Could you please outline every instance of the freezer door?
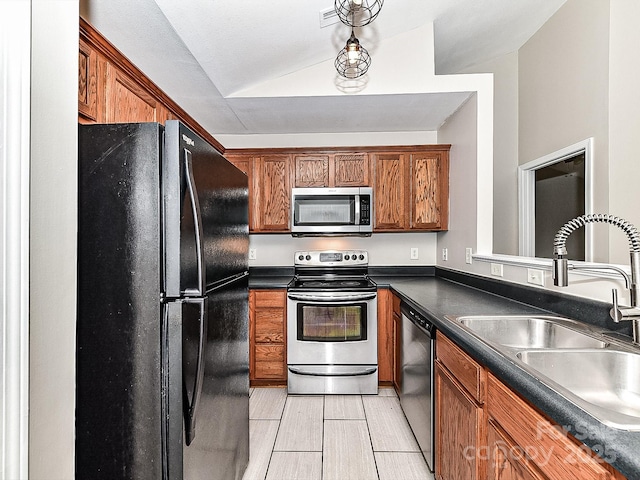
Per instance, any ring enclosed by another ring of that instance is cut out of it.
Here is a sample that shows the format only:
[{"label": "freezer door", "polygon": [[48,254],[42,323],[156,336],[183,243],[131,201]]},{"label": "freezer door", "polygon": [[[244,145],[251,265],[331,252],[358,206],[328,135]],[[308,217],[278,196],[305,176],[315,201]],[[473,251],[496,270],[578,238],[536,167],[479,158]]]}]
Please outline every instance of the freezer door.
[{"label": "freezer door", "polygon": [[165,214],[165,257],[166,269],[165,278],[166,292],[169,297],[199,296],[227,278],[248,270],[248,180],[246,175],[229,162],[210,145],[178,121],[167,121],[165,131],[165,163],[163,171]]}]

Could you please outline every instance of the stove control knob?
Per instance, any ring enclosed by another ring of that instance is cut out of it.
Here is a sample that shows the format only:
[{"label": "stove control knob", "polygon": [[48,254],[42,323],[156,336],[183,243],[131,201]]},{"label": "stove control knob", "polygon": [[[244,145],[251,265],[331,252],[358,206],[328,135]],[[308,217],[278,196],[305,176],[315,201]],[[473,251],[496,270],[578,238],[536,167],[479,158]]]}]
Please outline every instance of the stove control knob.
[{"label": "stove control knob", "polygon": [[345,256],[344,254],[344,259],[347,260],[351,259],[350,258],[350,257],[347,253]]},{"label": "stove control knob", "polygon": [[306,258],[307,261],[310,261],[311,259],[311,255],[307,254],[305,258]]},{"label": "stove control knob", "polygon": [[299,261],[301,261],[305,258],[304,257],[303,255],[299,255],[298,258]]},{"label": "stove control knob", "polygon": [[364,260],[365,256],[362,254],[360,254],[359,257],[360,260]]}]

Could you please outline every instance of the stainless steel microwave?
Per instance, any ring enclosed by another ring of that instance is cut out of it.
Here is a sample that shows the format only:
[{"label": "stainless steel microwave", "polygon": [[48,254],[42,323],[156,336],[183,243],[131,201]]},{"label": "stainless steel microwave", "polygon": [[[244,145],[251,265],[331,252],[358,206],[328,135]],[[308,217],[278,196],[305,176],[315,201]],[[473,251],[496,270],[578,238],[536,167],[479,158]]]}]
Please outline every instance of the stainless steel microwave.
[{"label": "stainless steel microwave", "polygon": [[366,236],[371,235],[373,223],[373,192],[371,187],[340,187],[338,188],[293,188],[291,203],[291,231],[293,236],[313,236],[330,235],[334,236],[347,235],[359,235]]}]

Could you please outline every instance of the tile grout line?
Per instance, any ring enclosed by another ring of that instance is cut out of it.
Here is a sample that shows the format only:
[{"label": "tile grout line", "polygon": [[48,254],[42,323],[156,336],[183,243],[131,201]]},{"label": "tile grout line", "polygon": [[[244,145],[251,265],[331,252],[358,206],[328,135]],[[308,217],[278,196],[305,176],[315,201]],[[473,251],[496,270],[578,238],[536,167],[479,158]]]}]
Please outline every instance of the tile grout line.
[{"label": "tile grout line", "polygon": [[376,471],[376,475],[378,480],[380,479],[379,471],[376,458],[375,456],[375,452],[372,440],[370,427],[369,426],[369,420],[366,409],[365,409],[364,405],[364,401],[362,397],[363,396],[360,396],[360,400],[361,400],[366,423],[367,427],[367,432],[368,434],[373,456],[374,464]]},{"label": "tile grout line", "polygon": [[288,395],[286,395],[285,401],[279,416],[278,422],[278,426],[272,447],[271,448],[271,452],[269,456],[269,461],[267,465],[267,469],[265,471],[265,475],[263,480],[266,480],[272,460],[274,451],[275,451],[275,447],[282,422],[282,418],[285,410],[288,399]]}]

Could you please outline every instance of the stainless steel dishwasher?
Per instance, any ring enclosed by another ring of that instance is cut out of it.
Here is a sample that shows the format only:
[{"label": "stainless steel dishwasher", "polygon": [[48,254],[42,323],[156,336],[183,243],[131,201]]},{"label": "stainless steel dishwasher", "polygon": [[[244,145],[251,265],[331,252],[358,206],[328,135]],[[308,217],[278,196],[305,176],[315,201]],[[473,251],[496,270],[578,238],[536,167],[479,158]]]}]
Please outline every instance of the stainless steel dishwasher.
[{"label": "stainless steel dishwasher", "polygon": [[400,382],[400,403],[430,470],[433,471],[435,455],[434,448],[434,397],[433,384],[435,342],[435,328],[430,321],[403,302],[401,306],[402,317],[401,348],[402,376]]}]

